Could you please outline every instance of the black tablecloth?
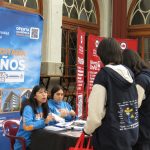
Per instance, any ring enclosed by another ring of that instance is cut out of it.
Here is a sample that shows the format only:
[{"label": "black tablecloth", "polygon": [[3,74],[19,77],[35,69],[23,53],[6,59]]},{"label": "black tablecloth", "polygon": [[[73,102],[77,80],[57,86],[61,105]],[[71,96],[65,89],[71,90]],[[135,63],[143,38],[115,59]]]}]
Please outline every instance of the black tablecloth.
[{"label": "black tablecloth", "polygon": [[[32,132],[31,139],[31,144],[30,146],[31,150],[66,150],[71,146],[75,146],[76,142],[77,142],[78,136],[80,136],[81,132],[77,131],[52,131],[44,129],[38,129],[40,130],[36,130]],[[74,134],[79,135],[77,136],[75,137],[71,135]]]}]

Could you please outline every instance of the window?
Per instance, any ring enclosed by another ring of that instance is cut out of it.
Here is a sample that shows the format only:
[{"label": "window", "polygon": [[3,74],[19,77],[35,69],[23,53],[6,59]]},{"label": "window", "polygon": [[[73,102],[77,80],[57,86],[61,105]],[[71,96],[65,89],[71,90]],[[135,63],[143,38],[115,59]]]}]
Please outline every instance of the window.
[{"label": "window", "polygon": [[92,0],[64,0],[63,3],[63,16],[67,16],[69,18],[73,18],[79,20],[87,21],[88,22],[97,23],[97,19],[96,12],[94,4]]},{"label": "window", "polygon": [[139,24],[143,25],[150,24],[150,3],[146,0],[139,0],[136,2],[130,17],[131,17],[130,20],[129,26],[130,25],[141,25]]},{"label": "window", "polygon": [[[75,99],[76,77],[76,60],[77,40],[77,28],[79,27],[84,31],[87,33],[86,38],[86,42],[87,40],[88,33],[89,34],[92,34],[99,35],[99,31],[100,21],[99,17],[100,17],[98,5],[97,0],[63,0],[63,10],[62,31],[62,52],[61,50],[62,55],[60,56],[62,56],[61,60],[64,64],[63,74],[64,78],[61,79],[63,80],[61,83],[64,88],[67,99],[72,105],[74,108],[75,102],[74,97]],[[86,72],[86,67],[87,41],[85,47],[85,74]],[[86,73],[85,75],[85,82],[86,80]]]},{"label": "window", "polygon": [[150,43],[149,45],[150,37],[150,4],[148,0],[133,0],[133,1],[129,10],[128,19],[128,36],[132,38],[137,38],[138,40],[138,51],[142,58],[146,60],[146,61],[150,61]]},{"label": "window", "polygon": [[95,34],[99,34],[99,14],[98,5],[97,1],[93,0],[63,0],[63,20],[62,25],[63,23],[62,30],[62,56],[61,60],[64,64],[64,75],[68,76],[73,75],[75,75],[76,53],[77,39],[77,34],[76,32],[78,27],[82,28],[85,32]]},{"label": "window", "polygon": [[43,15],[42,14],[43,5],[42,2],[44,1],[40,0],[1,0],[0,2],[0,6],[9,8],[13,9],[27,12],[31,13],[35,13]]}]

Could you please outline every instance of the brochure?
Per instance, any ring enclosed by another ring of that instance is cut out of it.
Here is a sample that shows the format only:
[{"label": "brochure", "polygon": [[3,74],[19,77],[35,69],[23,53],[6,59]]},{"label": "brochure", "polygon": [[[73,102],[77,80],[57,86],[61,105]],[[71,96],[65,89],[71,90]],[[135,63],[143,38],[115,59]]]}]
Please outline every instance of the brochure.
[{"label": "brochure", "polygon": [[84,127],[86,121],[84,120],[74,120],[76,121],[66,122],[61,122],[56,124],[55,126],[62,128],[70,129],[75,130],[82,130]]},{"label": "brochure", "polygon": [[46,130],[57,131],[62,131],[67,129],[63,128],[62,128],[54,126],[46,126],[45,128]]},{"label": "brochure", "polygon": [[55,118],[55,119],[57,122],[64,123],[65,121],[66,120],[61,117],[53,113],[50,114]]}]

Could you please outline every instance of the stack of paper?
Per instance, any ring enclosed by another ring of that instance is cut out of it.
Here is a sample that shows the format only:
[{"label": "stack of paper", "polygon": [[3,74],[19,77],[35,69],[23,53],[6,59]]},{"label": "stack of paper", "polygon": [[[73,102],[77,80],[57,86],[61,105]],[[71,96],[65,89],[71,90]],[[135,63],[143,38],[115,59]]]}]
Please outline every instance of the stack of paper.
[{"label": "stack of paper", "polygon": [[57,131],[62,131],[67,129],[63,128],[62,128],[54,126],[46,126],[45,128],[46,130]]},{"label": "stack of paper", "polygon": [[56,124],[57,127],[69,129],[78,130],[82,130],[84,127],[84,125],[86,121],[82,120],[74,120],[76,121],[66,122],[61,122]]},{"label": "stack of paper", "polygon": [[61,123],[66,122],[64,121],[66,120],[61,117],[53,113],[51,114],[57,122],[63,122]]}]

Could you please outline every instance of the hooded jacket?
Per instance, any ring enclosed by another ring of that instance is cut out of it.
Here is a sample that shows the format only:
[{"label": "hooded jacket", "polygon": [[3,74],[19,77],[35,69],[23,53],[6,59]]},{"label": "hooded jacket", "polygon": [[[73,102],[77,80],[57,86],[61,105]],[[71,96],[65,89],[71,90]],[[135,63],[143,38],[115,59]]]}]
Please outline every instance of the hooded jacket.
[{"label": "hooded jacket", "polygon": [[93,134],[93,142],[94,150],[131,150],[133,145],[136,143],[138,136],[138,109],[137,96],[137,92],[132,72],[122,65],[107,65],[98,72],[95,79],[93,88],[89,97],[88,114],[87,121],[85,125],[84,130],[87,134]]},{"label": "hooded jacket", "polygon": [[136,75],[136,84],[142,88],[141,92],[138,87],[138,93],[139,97],[143,98],[142,100],[138,100],[142,102],[141,103],[139,110],[139,125],[140,123],[139,130],[139,138],[138,143],[150,143],[150,69],[145,69],[140,72],[140,73]]}]

